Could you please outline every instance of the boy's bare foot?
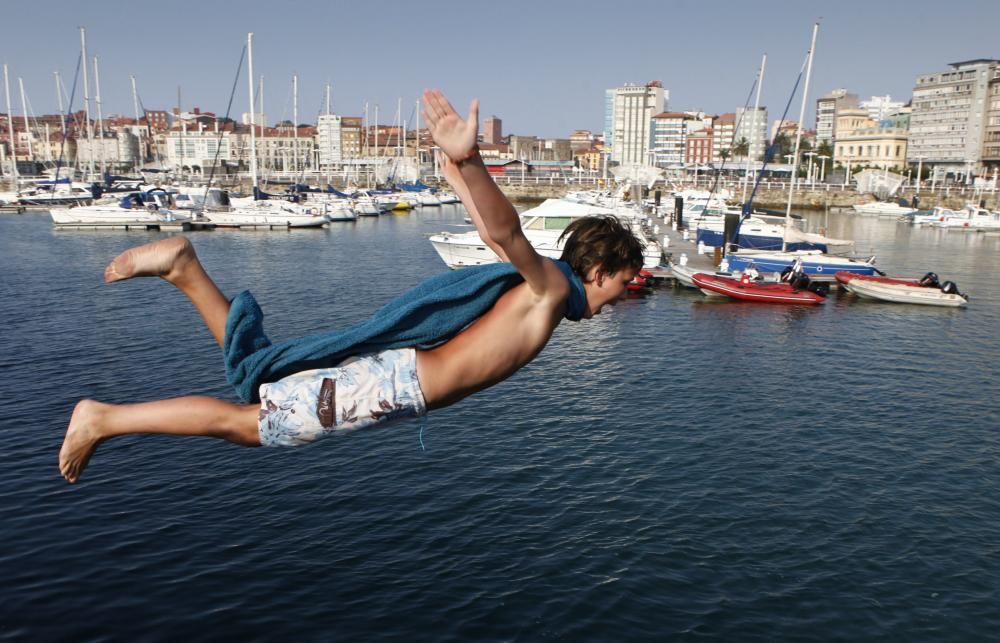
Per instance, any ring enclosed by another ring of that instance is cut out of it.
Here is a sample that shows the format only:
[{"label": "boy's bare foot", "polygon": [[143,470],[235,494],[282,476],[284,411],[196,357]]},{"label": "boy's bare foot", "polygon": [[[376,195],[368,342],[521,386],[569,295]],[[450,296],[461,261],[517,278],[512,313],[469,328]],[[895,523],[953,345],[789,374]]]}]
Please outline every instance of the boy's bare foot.
[{"label": "boy's bare foot", "polygon": [[114,258],[104,271],[104,280],[108,283],[143,276],[159,276],[171,282],[171,277],[176,276],[186,263],[197,258],[189,240],[182,236],[176,236],[129,249]]},{"label": "boy's bare foot", "polygon": [[64,478],[71,483],[75,483],[88,463],[92,455],[102,440],[97,434],[96,423],[100,403],[90,400],[83,400],[76,405],[59,454],[59,465],[60,471]]}]

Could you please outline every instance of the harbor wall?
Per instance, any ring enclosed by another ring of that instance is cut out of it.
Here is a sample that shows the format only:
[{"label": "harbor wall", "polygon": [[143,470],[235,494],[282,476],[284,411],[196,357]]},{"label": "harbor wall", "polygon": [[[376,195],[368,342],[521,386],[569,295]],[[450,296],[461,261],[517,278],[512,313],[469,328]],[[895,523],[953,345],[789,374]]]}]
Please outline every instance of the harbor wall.
[{"label": "harbor wall", "polygon": [[[856,204],[868,203],[874,200],[873,195],[852,190],[840,190],[839,186],[835,189],[796,189],[791,208],[798,210],[848,208]],[[965,193],[950,189],[937,189],[933,193],[926,189],[919,192],[919,208],[926,209],[939,206],[958,210],[974,199],[977,205],[983,200],[987,209],[1000,211],[1000,192],[986,192],[981,194]],[[549,198],[560,198],[570,191],[586,189],[576,185],[546,184],[504,184],[500,182],[499,187],[511,200],[526,201],[539,201]],[[758,190],[754,200],[755,205],[762,208],[784,209],[788,202],[788,189],[763,188]],[[897,197],[912,202],[914,190],[900,191]],[[661,199],[671,199],[669,193],[663,189]],[[656,192],[656,187],[650,193]]]}]

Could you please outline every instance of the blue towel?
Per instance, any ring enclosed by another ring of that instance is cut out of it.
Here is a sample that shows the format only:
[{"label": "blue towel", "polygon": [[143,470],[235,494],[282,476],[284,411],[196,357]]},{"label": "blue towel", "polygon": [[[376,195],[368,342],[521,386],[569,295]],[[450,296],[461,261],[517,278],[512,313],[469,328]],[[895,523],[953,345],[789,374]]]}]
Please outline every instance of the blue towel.
[{"label": "blue towel", "polygon": [[[398,348],[434,346],[449,339],[488,311],[502,294],[524,279],[510,263],[499,263],[456,270],[431,277],[378,310],[368,319],[345,329],[273,344],[264,333],[262,311],[249,291],[242,292],[231,302],[223,346],[227,380],[233,385],[241,399],[247,402],[258,401],[259,386],[302,371],[335,366],[348,357]],[[556,265],[563,271],[572,286],[565,317],[577,322],[585,311],[586,297],[582,283],[566,263],[557,261]]]}]

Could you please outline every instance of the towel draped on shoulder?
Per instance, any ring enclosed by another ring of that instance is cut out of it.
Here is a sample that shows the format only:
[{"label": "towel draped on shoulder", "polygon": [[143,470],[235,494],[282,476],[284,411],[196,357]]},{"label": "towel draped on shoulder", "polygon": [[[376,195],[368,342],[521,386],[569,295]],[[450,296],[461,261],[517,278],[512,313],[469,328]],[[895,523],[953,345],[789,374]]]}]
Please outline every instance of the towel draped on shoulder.
[{"label": "towel draped on shoulder", "polygon": [[[451,338],[490,309],[500,296],[524,279],[510,263],[499,263],[460,269],[431,277],[382,307],[365,320],[348,328],[273,344],[264,334],[263,313],[250,291],[244,291],[232,300],[226,324],[223,348],[227,379],[243,401],[259,401],[259,386],[302,371],[335,366],[348,357],[392,349],[410,347],[424,348],[439,344]],[[567,304],[566,318],[575,321],[581,319],[586,307],[586,296],[581,281],[566,263],[557,261],[557,265],[567,277],[572,289]]]}]

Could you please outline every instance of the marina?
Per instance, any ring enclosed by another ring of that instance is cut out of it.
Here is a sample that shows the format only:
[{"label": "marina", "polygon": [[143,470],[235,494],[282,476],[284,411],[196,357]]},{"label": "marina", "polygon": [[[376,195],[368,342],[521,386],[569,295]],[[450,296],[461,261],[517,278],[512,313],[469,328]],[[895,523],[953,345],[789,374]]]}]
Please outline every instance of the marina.
[{"label": "marina", "polygon": [[[161,18],[184,25],[166,47],[151,46],[149,29],[127,28],[112,7],[18,8],[5,38],[0,119],[0,521],[0,640],[51,641],[863,641],[990,641],[1000,629],[1000,415],[994,375],[1000,356],[1000,61],[990,49],[1000,9],[980,2],[938,7],[831,7],[820,20],[809,6],[722,6],[706,21],[705,6],[646,2],[596,13],[574,2],[504,7],[431,5],[396,16],[362,3],[212,6],[179,0]],[[484,49],[481,43],[512,35],[531,46]]]},{"label": "marina", "polygon": [[[889,629],[900,635],[945,631],[959,638],[987,638],[996,629],[993,533],[1000,529],[994,498],[1000,483],[991,372],[1000,358],[992,334],[1000,320],[1000,293],[990,280],[1000,267],[1000,237],[905,224],[877,217],[799,212],[812,225],[824,223],[832,236],[855,239],[888,273],[919,277],[932,269],[974,296],[966,310],[878,303],[835,290],[821,306],[779,306],[708,299],[695,290],[662,288],[631,296],[595,321],[562,325],[537,361],[509,381],[428,418],[420,449],[418,420],[289,453],[153,438],[123,439],[96,454],[85,485],[67,486],[56,471],[55,454],[71,408],[80,397],[121,401],[202,393],[230,398],[217,348],[184,298],[156,281],[102,285],[103,265],[121,250],[172,233],[140,230],[58,230],[46,212],[0,216],[0,261],[5,295],[0,430],[2,533],[10,545],[0,558],[9,598],[1,610],[9,631],[56,639],[62,622],[113,622],[123,638],[158,628],[174,637],[195,637],[220,610],[247,615],[226,625],[229,636],[252,638],[264,631],[312,639],[317,624],[333,618],[343,636],[364,636],[373,622],[391,618],[400,631],[434,632],[439,638],[473,638],[483,629],[515,639],[526,618],[583,638],[614,639],[624,623],[639,638],[697,627],[729,640],[756,629],[795,638],[820,629],[854,639]],[[198,253],[229,296],[251,287],[267,313],[269,334],[279,340],[353,323],[422,278],[447,269],[428,239],[443,230],[467,231],[464,209],[452,205],[306,230],[189,233]],[[680,235],[665,250],[712,264]],[[115,620],[127,588],[138,586],[128,621]],[[808,623],[785,619],[788,607],[808,604]]]}]

